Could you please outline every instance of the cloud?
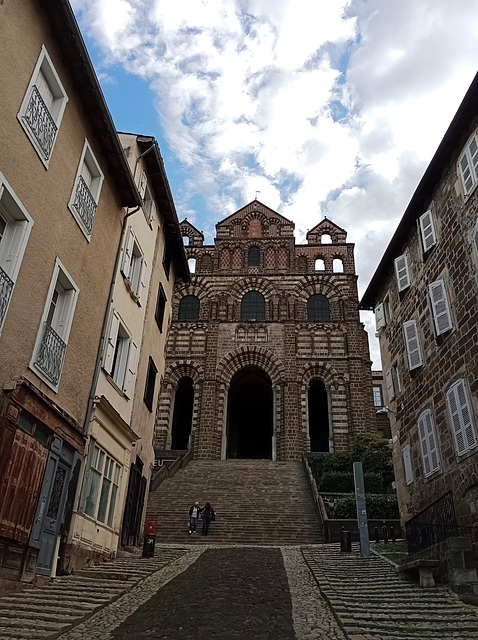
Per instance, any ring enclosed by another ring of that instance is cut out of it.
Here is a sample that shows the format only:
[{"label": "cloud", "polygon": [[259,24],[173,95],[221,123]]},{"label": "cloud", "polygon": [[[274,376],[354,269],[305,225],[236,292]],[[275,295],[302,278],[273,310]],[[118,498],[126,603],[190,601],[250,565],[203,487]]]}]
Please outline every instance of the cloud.
[{"label": "cloud", "polygon": [[176,205],[180,216],[187,213],[212,240],[215,222],[252,199],[258,189],[262,201],[295,221],[297,238],[304,240],[306,230],[314,226],[324,213],[349,232],[349,240],[356,242],[356,264],[361,292],[369,280],[406,205],[475,74],[478,58],[478,6],[475,0],[388,0],[176,0],[73,0],[80,24],[103,50],[102,71],[113,77],[115,64],[148,80],[155,94],[161,133],[185,171]]}]

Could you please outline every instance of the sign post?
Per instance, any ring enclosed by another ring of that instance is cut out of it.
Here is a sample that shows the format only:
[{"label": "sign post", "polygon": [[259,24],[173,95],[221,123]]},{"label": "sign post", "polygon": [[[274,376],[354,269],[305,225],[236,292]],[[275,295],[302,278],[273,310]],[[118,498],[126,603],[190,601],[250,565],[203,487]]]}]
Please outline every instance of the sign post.
[{"label": "sign post", "polygon": [[363,469],[362,462],[354,462],[353,466],[355,489],[356,502],[357,518],[359,531],[361,556],[364,558],[370,558],[370,546],[368,530],[368,525],[366,509]]}]

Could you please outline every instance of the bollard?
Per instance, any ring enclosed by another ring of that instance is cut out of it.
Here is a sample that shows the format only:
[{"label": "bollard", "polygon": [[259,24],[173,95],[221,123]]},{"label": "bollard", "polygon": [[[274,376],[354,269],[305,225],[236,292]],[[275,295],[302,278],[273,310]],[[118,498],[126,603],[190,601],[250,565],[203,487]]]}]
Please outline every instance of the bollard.
[{"label": "bollard", "polygon": [[351,535],[350,531],[345,530],[345,527],[342,526],[340,541],[341,545],[341,552],[351,552]]},{"label": "bollard", "polygon": [[386,524],[384,520],[382,527],[382,531],[384,539],[384,543],[388,543],[388,532]]},{"label": "bollard", "polygon": [[393,543],[396,543],[396,539],[395,530],[393,525],[391,525],[390,528],[391,539]]},{"label": "bollard", "polygon": [[375,542],[378,543],[380,542],[379,530],[377,526],[375,526],[374,529]]},{"label": "bollard", "polygon": [[145,523],[144,531],[144,535],[143,550],[142,557],[147,558],[154,557],[156,534],[155,536],[156,527],[156,523],[153,521],[149,521]]}]

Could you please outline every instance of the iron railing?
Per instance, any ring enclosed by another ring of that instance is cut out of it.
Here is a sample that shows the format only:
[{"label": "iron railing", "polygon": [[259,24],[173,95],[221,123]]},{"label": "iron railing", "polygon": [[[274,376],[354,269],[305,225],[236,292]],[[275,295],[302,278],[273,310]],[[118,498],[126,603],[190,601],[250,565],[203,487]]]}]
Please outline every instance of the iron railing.
[{"label": "iron railing", "polygon": [[45,158],[47,161],[50,157],[57,130],[56,124],[37,87],[33,85],[31,95],[23,118],[27,123],[30,129],[38,143]]},{"label": "iron railing", "polygon": [[66,349],[66,344],[58,335],[48,323],[45,323],[45,327],[39,351],[35,363],[54,384],[58,383],[62,369],[64,356]]},{"label": "iron railing", "polygon": [[0,266],[0,327],[1,327],[6,314],[7,309],[14,283]]},{"label": "iron railing", "polygon": [[452,493],[449,492],[430,505],[420,513],[409,520],[405,525],[408,549],[410,554],[416,553],[432,545],[440,542],[452,536],[459,535],[459,532],[456,520]]},{"label": "iron railing", "polygon": [[82,176],[80,175],[77,185],[73,206],[77,212],[86,228],[89,234],[91,234],[92,228],[97,206],[96,202],[88,186]]}]

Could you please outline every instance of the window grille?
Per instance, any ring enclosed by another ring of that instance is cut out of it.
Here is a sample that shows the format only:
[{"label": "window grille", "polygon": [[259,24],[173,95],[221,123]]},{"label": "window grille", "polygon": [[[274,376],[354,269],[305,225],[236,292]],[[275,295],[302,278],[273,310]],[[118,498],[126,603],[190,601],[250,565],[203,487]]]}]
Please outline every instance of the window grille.
[{"label": "window grille", "polygon": [[256,267],[260,266],[260,251],[259,247],[255,246],[251,246],[249,249],[248,254],[248,266],[252,267]]},{"label": "window grille", "polygon": [[330,321],[330,307],[329,302],[327,298],[321,294],[314,294],[308,299],[307,306],[307,311],[308,321],[315,322],[326,322]]},{"label": "window grille", "polygon": [[244,295],[241,302],[241,320],[265,320],[265,298],[260,292],[252,290]]},{"label": "window grille", "polygon": [[200,301],[198,297],[193,295],[189,295],[182,298],[179,303],[178,316],[178,320],[183,321],[194,321],[199,319]]}]

